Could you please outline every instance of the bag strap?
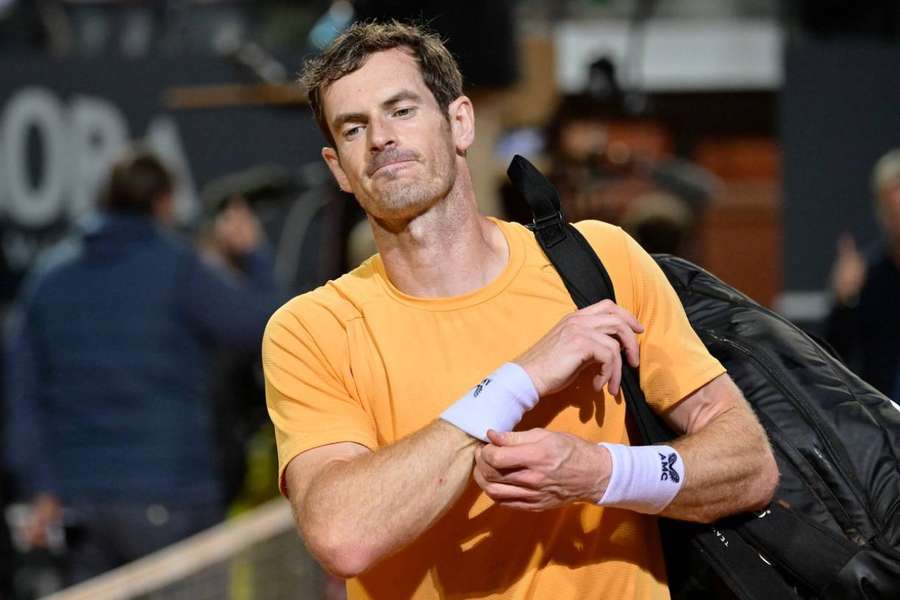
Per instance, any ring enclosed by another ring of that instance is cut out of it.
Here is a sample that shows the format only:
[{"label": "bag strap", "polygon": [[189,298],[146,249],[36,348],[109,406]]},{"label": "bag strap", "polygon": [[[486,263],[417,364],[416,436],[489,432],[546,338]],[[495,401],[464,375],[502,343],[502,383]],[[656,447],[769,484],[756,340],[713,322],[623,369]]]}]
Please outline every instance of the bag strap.
[{"label": "bag strap", "polygon": [[[557,190],[530,162],[517,154],[511,162],[507,173],[514,187],[524,198],[532,211],[534,218],[532,229],[546,255],[553,264],[579,309],[608,298],[615,302],[615,293],[609,274],[589,244],[577,229],[564,221]],[[650,444],[668,441],[676,437],[649,407],[640,389],[638,371],[623,360],[622,386],[625,392],[627,410],[638,430],[642,442]]]},{"label": "bag strap", "polygon": [[[608,272],[590,245],[578,231],[564,220],[557,191],[551,183],[525,158],[515,155],[506,174],[515,188],[524,198],[534,214],[532,229],[541,247],[556,269],[577,306],[581,308],[608,298],[615,301],[614,289]],[[739,534],[723,526],[714,527],[685,524],[682,528],[691,531],[688,535],[699,548],[701,555],[738,597],[744,600],[772,600],[776,598],[792,598],[797,596],[775,570],[763,562],[756,551]],[[650,444],[672,440],[676,436],[649,407],[640,386],[637,369],[631,367],[623,357],[623,374],[622,383],[628,412],[638,429],[642,441]]]}]

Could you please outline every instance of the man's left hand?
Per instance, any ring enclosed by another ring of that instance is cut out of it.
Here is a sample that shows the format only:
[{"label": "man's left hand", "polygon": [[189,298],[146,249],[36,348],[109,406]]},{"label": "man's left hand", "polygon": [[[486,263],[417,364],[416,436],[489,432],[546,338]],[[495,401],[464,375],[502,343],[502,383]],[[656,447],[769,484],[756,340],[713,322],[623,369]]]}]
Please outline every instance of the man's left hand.
[{"label": "man's left hand", "polygon": [[576,501],[596,502],[604,495],[608,483],[612,465],[609,453],[604,447],[590,443],[574,435],[537,428],[522,432],[487,432],[491,443],[477,450],[473,475],[480,488],[499,505],[522,510],[539,511],[555,508]]}]

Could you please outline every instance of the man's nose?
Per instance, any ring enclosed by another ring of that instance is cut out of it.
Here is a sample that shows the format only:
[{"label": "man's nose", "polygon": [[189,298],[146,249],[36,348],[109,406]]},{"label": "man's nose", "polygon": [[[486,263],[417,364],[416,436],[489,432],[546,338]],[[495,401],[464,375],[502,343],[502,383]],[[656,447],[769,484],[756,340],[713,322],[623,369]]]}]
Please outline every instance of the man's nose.
[{"label": "man's nose", "polygon": [[379,152],[390,146],[395,145],[396,141],[393,129],[384,119],[372,119],[367,129],[370,150],[374,152]]}]

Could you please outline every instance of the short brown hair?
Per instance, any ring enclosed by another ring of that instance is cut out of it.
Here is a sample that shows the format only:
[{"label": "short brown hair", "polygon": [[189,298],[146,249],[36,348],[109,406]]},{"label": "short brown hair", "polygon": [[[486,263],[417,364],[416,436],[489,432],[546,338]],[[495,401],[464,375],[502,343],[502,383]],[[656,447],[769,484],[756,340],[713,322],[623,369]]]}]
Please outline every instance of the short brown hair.
[{"label": "short brown hair", "polygon": [[332,83],[362,67],[368,56],[374,53],[399,47],[408,49],[418,63],[424,82],[447,117],[446,113],[450,103],[462,95],[462,77],[457,63],[438,36],[424,27],[393,20],[389,22],[360,22],[353,25],[337,37],[322,54],[306,61],[300,83],[307,91],[309,102],[319,126],[331,145],[335,143],[324,114],[323,93]]},{"label": "short brown hair", "polygon": [[171,193],[174,187],[173,175],[155,155],[145,149],[130,149],[113,164],[102,200],[102,205],[107,211],[144,214],[152,214],[156,203],[163,195]]}]

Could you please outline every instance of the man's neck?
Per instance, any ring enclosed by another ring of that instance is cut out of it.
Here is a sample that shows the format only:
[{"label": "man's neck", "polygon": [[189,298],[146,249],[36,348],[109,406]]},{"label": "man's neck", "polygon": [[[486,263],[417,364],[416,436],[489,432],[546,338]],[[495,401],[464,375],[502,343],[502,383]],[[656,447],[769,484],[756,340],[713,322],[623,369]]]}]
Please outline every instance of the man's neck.
[{"label": "man's neck", "polygon": [[424,213],[415,217],[399,228],[383,226],[370,217],[376,243],[390,281],[400,291],[415,297],[432,298],[456,296],[480,289],[497,277],[507,265],[509,252],[505,237],[496,225],[479,213],[470,185],[463,185],[461,189],[455,189]]}]

